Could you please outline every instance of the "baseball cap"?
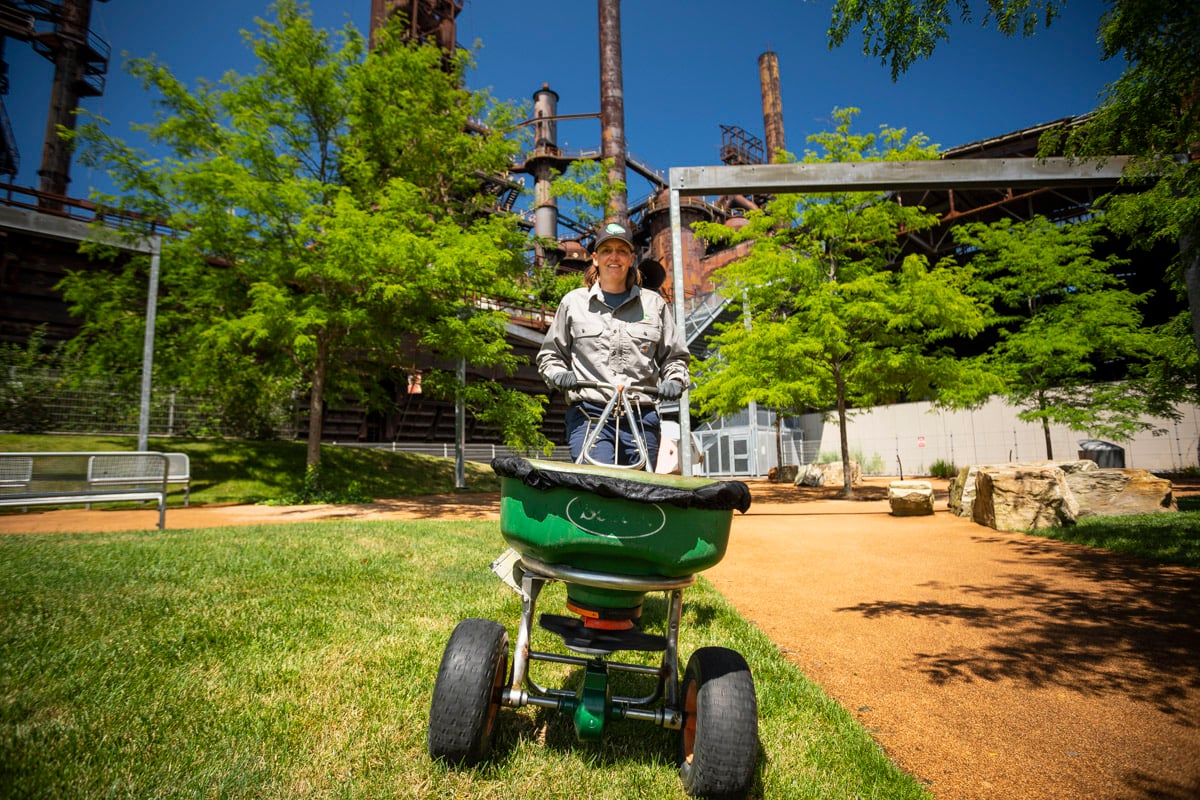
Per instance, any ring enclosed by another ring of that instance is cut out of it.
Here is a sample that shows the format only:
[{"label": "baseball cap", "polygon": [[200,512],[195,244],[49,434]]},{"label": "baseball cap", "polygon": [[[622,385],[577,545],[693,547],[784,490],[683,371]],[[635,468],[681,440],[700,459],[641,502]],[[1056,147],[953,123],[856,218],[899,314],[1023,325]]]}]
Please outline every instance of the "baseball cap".
[{"label": "baseball cap", "polygon": [[604,242],[614,239],[620,240],[624,242],[633,250],[633,244],[631,235],[628,229],[620,223],[616,222],[608,222],[600,230],[593,244],[593,251],[597,250]]}]

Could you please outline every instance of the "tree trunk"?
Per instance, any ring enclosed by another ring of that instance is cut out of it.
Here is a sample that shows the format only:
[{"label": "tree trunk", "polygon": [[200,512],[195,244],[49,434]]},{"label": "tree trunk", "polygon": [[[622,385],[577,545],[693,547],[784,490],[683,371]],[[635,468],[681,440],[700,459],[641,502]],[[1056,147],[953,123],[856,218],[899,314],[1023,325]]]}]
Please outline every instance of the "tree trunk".
[{"label": "tree trunk", "polygon": [[310,394],[310,405],[306,461],[306,468],[310,470],[318,468],[320,463],[320,448],[323,432],[323,407],[329,345],[325,338],[319,338]]},{"label": "tree trunk", "polygon": [[854,498],[848,446],[846,395],[846,388],[839,369],[835,369],[834,373],[837,395],[837,410],[843,471],[844,489],[843,496],[847,499]]},{"label": "tree trunk", "polygon": [[782,433],[781,416],[777,411],[775,419],[775,434],[777,454],[777,465],[781,470],[784,465],[784,461],[782,441]]},{"label": "tree trunk", "polygon": [[1038,410],[1042,412],[1041,422],[1046,449],[1046,460],[1054,460],[1050,427],[1048,418],[1044,415],[1048,406],[1044,393],[1040,391],[1036,394]]}]

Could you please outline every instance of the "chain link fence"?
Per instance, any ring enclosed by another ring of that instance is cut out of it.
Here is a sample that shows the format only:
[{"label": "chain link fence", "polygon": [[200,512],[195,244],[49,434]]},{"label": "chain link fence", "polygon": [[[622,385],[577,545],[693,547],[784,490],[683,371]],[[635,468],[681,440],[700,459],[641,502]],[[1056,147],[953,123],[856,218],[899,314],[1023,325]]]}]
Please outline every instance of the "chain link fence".
[{"label": "chain link fence", "polygon": [[[121,388],[119,382],[71,378],[59,370],[41,369],[24,370],[8,365],[0,382],[0,431],[29,433],[68,433],[110,435],[134,435],[138,433],[141,403],[139,392]],[[240,427],[223,418],[220,407],[209,399],[187,395],[170,389],[157,389],[151,392],[149,415],[149,436],[238,436]],[[297,432],[296,415],[293,408],[279,408],[274,412],[271,426],[278,438],[294,438]]]},{"label": "chain link fence", "polygon": [[[10,366],[3,369],[0,384],[0,431],[24,433],[63,433],[101,435],[137,435],[141,400],[138,392],[120,388],[117,382],[69,380],[58,370],[23,370]],[[156,390],[151,393],[149,432],[150,437],[205,436],[239,436],[238,426],[224,423],[211,402],[171,390]],[[452,459],[457,456],[454,442],[386,442],[382,443],[334,442],[336,446],[357,447],[416,453]],[[505,455],[529,455],[561,461],[571,461],[568,448],[558,445],[551,454],[520,452],[499,444],[464,444],[464,459],[488,464],[495,457]],[[276,437],[283,439],[296,438],[299,434],[297,408],[280,408],[277,415]]]}]

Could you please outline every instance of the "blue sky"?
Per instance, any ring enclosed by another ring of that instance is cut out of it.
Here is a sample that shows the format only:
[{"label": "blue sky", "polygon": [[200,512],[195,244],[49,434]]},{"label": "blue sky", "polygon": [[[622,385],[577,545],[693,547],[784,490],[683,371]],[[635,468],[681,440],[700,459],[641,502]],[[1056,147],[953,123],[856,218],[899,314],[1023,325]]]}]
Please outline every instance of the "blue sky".
[{"label": "blue sky", "polygon": [[[1119,76],[1124,64],[1100,61],[1095,29],[1106,4],[1100,0],[1070,0],[1063,16],[1031,38],[1008,38],[977,23],[953,25],[949,42],[893,84],[887,67],[862,54],[859,38],[832,52],[825,43],[832,0],[760,0],[738,4],[722,0],[627,0],[622,5],[623,62],[627,148],[657,170],[719,163],[720,125],[737,125],[762,139],[763,125],[757,58],[768,48],[778,54],[787,149],[802,152],[808,135],[828,129],[833,107],[859,107],[858,129],[873,130],[883,123],[922,133],[943,147],[957,146],[1092,109],[1105,86]],[[459,44],[482,43],[469,87],[489,90],[497,99],[524,102],[545,82],[560,95],[560,114],[593,113],[599,110],[597,12],[595,0],[467,0],[458,21]],[[266,0],[208,0],[204,2],[113,0],[93,5],[92,29],[111,44],[113,55],[104,96],[84,100],[83,107],[110,120],[115,134],[135,142],[128,125],[151,118],[150,100],[121,67],[125,57],[155,55],[188,84],[200,77],[216,79],[228,70],[248,73],[255,63],[240,34],[268,11]],[[18,142],[22,165],[16,184],[36,187],[52,74],[51,66],[25,43],[8,41],[4,53],[10,65],[11,92],[4,99]],[[321,27],[341,27],[347,20],[366,33],[371,0],[311,0],[314,21]],[[600,135],[597,119],[559,123],[560,145],[570,148],[598,147]],[[105,177],[75,166],[69,194],[84,197],[92,184],[106,185]],[[642,191],[630,173],[630,201]]]}]

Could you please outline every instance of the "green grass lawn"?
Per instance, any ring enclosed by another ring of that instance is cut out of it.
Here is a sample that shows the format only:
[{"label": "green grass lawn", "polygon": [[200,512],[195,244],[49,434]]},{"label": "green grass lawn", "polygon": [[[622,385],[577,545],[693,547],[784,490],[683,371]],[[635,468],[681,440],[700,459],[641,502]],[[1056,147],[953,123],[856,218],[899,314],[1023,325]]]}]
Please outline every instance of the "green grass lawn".
[{"label": "green grass lawn", "polygon": [[[683,798],[674,757],[677,735],[641,721],[612,722],[603,743],[577,744],[570,718],[544,709],[504,709],[493,760],[463,772],[430,761],[424,752],[428,709],[441,652],[453,627],[465,617],[496,619],[515,637],[520,600],[487,569],[503,546],[495,523],[374,521],[110,534],[0,536],[0,796],[7,798],[253,797],[258,798]],[[922,785],[892,765],[864,728],[788,662],[773,644],[703,581],[687,591],[680,644],[682,661],[700,646],[715,644],[737,648],[752,666],[760,710],[760,756],[754,796],[766,798],[926,798]],[[536,663],[534,677],[544,685],[574,688],[570,668]],[[539,610],[561,612],[562,586],[554,583],[543,594]],[[647,618],[662,620],[666,603],[655,594],[647,602]],[[548,634],[536,634],[537,649],[560,648]]]},{"label": "green grass lawn", "polygon": [[1200,497],[1185,497],[1178,500],[1179,512],[1124,516],[1091,517],[1081,520],[1074,526],[1038,530],[1035,534],[1051,538],[1109,550],[1160,562],[1200,568]]}]

